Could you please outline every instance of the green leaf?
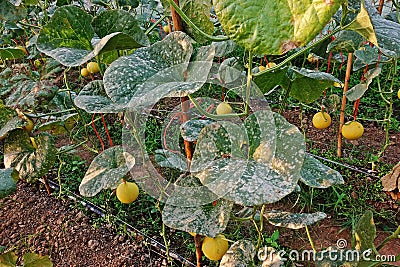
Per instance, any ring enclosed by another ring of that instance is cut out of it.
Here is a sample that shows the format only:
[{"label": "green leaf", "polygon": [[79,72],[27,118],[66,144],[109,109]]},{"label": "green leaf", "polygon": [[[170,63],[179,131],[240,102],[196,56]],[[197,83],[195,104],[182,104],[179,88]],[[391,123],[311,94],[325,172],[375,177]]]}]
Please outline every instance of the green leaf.
[{"label": "green leaf", "polygon": [[365,6],[365,1],[361,0],[361,6],[360,11],[356,17],[346,29],[355,31],[365,38],[370,42],[379,47],[378,42],[371,19]]},{"label": "green leaf", "polygon": [[78,120],[80,116],[76,113],[72,113],[74,114],[68,114],[60,117],[55,120],[42,124],[38,129],[40,131],[47,131],[54,135],[62,134],[67,132],[70,131]]},{"label": "green leaf", "polygon": [[330,52],[334,53],[338,52],[347,53],[352,53],[357,50],[360,46],[362,44],[363,40],[362,36],[355,32],[347,30],[346,30],[339,32],[339,33],[336,37],[327,47],[327,51]]},{"label": "green leaf", "polygon": [[309,214],[301,213],[300,214],[273,210],[264,213],[264,217],[268,220],[268,222],[275,226],[283,227],[291,229],[300,229],[317,222],[325,218],[326,218],[326,214],[322,212],[318,212]]},{"label": "green leaf", "polygon": [[[190,20],[204,32],[211,35],[214,31],[214,25],[210,19],[210,13],[212,5],[211,1],[203,0],[184,0],[179,2],[180,6],[182,10],[190,19]],[[184,31],[195,40],[199,43],[204,43],[208,41],[208,40],[189,27],[185,22],[184,25]]]},{"label": "green leaf", "polygon": [[362,251],[375,248],[374,245],[374,241],[376,237],[376,229],[373,217],[373,215],[372,211],[366,211],[362,217],[361,217],[356,226],[354,234],[356,243],[355,246],[356,249]]},{"label": "green leaf", "polygon": [[346,92],[346,96],[349,101],[354,101],[362,97],[368,88],[374,78],[378,76],[381,72],[381,67],[376,67],[378,68],[371,69],[366,73],[364,74],[365,80],[358,84],[353,87]]},{"label": "green leaf", "polygon": [[[333,86],[335,82],[340,83],[342,82],[329,73],[313,70],[303,69],[305,68],[299,69],[295,67],[290,67],[294,72],[295,77],[291,85],[290,95],[301,102],[308,104],[313,102],[317,100],[325,89],[330,86]],[[289,88],[283,84],[281,85],[287,89]]]},{"label": "green leaf", "polygon": [[[17,112],[14,110],[8,107],[4,106],[4,105],[0,99],[0,128],[2,133],[3,131],[3,127],[5,127],[8,122],[15,117],[17,117]],[[4,134],[0,134],[0,138],[4,136]]]},{"label": "green leaf", "polygon": [[53,265],[54,264],[50,261],[49,256],[41,256],[34,253],[27,253],[23,255],[24,261],[23,267],[52,267]]},{"label": "green leaf", "polygon": [[197,139],[202,129],[213,122],[212,120],[204,119],[191,119],[182,124],[180,128],[181,135],[184,140],[191,142],[197,141]]},{"label": "green leaf", "polygon": [[8,133],[16,129],[21,128],[27,124],[28,123],[19,117],[15,117],[11,119],[8,122],[0,128],[0,140],[6,137]]},{"label": "green leaf", "polygon": [[297,47],[305,45],[317,35],[330,20],[344,1],[340,0],[334,0],[327,2],[312,2],[304,0],[298,1],[291,0],[289,1],[258,0],[242,1],[244,0],[214,0],[213,2],[218,18],[222,25],[227,35],[237,43],[256,54],[281,54]]},{"label": "green leaf", "polygon": [[16,171],[12,168],[7,168],[9,169],[0,169],[0,199],[5,197],[13,193],[16,189],[16,182],[18,179],[18,172]]},{"label": "green leaf", "polygon": [[222,258],[220,262],[220,267],[239,267],[252,266],[253,260],[256,254],[256,249],[254,245],[251,241],[247,240],[240,240],[238,241],[237,241],[233,244],[231,246]]},{"label": "green leaf", "polygon": [[223,57],[228,55],[238,48],[237,44],[231,40],[227,40],[227,41],[218,42],[214,42],[212,43],[215,48],[215,57]]},{"label": "green leaf", "polygon": [[338,184],[343,184],[344,182],[342,175],[338,172],[323,164],[321,162],[310,155],[306,154],[304,160],[303,165],[301,171],[301,176],[300,180],[307,185],[314,188],[327,188],[333,185]]},{"label": "green leaf", "polygon": [[10,252],[5,253],[1,255],[0,256],[0,267],[15,267],[18,258],[16,254],[14,252],[10,251]]},{"label": "green leaf", "polygon": [[52,57],[65,66],[78,66],[93,58],[95,54],[91,53],[93,48],[91,42],[94,35],[94,31],[91,25],[92,17],[80,8],[70,5],[72,6],[62,6],[55,11],[48,24],[42,27],[37,40],[37,47],[39,50],[47,55]]},{"label": "green leaf", "polygon": [[155,160],[159,166],[164,167],[171,168],[175,168],[182,171],[187,171],[187,166],[186,159],[180,154],[174,153],[170,151],[163,149],[157,149],[159,150],[155,150]]},{"label": "green leaf", "polygon": [[22,5],[18,6],[13,5],[10,1],[6,0],[2,0],[1,2],[0,0],[0,21],[7,21],[8,23],[15,22],[26,18],[27,14],[26,8]]},{"label": "green leaf", "polygon": [[255,83],[264,94],[267,94],[277,86],[282,84],[286,84],[287,82],[288,77],[286,75],[288,68],[286,65],[285,67],[273,70],[274,71],[265,72],[259,75],[255,76],[253,80]]},{"label": "green leaf", "polygon": [[[152,102],[152,104],[156,103],[155,98],[157,92],[149,92],[147,86],[163,84],[171,80],[178,83],[183,80],[183,72],[185,69],[182,65],[187,64],[193,51],[193,49],[188,36],[180,32],[173,32],[161,41],[157,42],[149,47],[137,49],[134,53],[128,56],[119,58],[110,65],[105,72],[104,77],[104,84],[105,90],[108,96],[112,101],[121,105],[128,105],[137,91],[143,89],[142,94],[148,93],[147,100]],[[158,75],[150,81],[147,80],[155,75]],[[142,85],[146,81],[147,87]],[[176,65],[178,67],[167,69]],[[132,101],[133,106],[137,101]],[[178,78],[173,76],[178,74]],[[168,79],[164,83],[164,79]],[[140,89],[137,87],[141,85]]]},{"label": "green leaf", "polygon": [[78,95],[74,100],[75,105],[89,113],[117,113],[123,111],[126,105],[115,103],[108,97],[104,87],[103,80],[96,80],[89,83],[80,91]]},{"label": "green leaf", "polygon": [[[232,202],[223,199],[219,199],[209,191],[204,193],[207,195],[212,195],[216,198],[201,199],[209,204],[206,204],[197,206],[187,205],[181,205],[177,206],[170,204],[172,202],[179,203],[178,198],[182,200],[191,201],[188,197],[184,197],[193,192],[191,189],[195,190],[198,185],[201,185],[195,177],[191,176],[186,176],[176,184],[186,189],[184,196],[178,195],[184,191],[175,192],[174,197],[170,197],[164,207],[162,214],[162,220],[169,227],[188,232],[191,232],[212,237],[214,237],[218,234],[224,231],[229,220],[230,214],[233,204]],[[200,197],[196,194],[193,194],[194,197]],[[215,199],[214,203],[211,202]]]},{"label": "green leaf", "polygon": [[113,39],[113,45],[109,41],[107,45],[112,47],[112,49],[106,49],[102,51],[116,50],[131,49],[149,45],[149,41],[147,37],[141,29],[139,24],[135,18],[128,12],[123,10],[108,10],[102,12],[97,16],[93,19],[92,24],[94,30],[97,35],[101,38],[113,33],[121,33]]},{"label": "green leaf", "polygon": [[376,64],[376,63],[388,60],[388,58],[383,55],[379,53],[378,49],[376,47],[372,47],[368,45],[367,46],[363,46],[362,49],[356,50],[354,53],[356,59],[355,60],[353,64],[353,71],[356,71],[368,65],[369,66]]},{"label": "green leaf", "polygon": [[40,178],[48,172],[48,170],[54,166],[56,151],[52,137],[46,133],[40,133],[34,138],[38,148],[34,148],[31,142],[31,140],[27,132],[21,129],[17,129],[9,133],[4,145],[4,164],[6,168],[14,167],[19,174],[20,178],[29,182],[33,182]]},{"label": "green leaf", "polygon": [[132,167],[135,163],[135,158],[131,155],[123,150],[123,146],[115,146],[105,150],[94,159],[88,169],[79,187],[80,194],[86,197],[90,197],[94,196],[98,193],[103,189],[111,188],[115,188],[121,181],[121,180],[125,175]]},{"label": "green leaf", "polygon": [[26,55],[25,54],[21,49],[9,47],[10,48],[0,48],[0,59],[5,60],[9,60],[22,58]]}]

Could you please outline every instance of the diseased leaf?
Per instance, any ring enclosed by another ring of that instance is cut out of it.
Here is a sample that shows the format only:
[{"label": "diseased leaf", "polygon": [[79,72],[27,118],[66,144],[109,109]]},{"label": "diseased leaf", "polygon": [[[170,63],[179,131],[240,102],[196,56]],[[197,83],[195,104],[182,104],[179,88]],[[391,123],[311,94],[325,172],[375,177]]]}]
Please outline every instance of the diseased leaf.
[{"label": "diseased leaf", "polygon": [[187,169],[187,165],[186,160],[181,154],[177,154],[167,150],[163,149],[159,149],[155,151],[155,160],[159,166],[163,167],[174,168],[178,169],[182,171],[186,171]]},{"label": "diseased leaf", "polygon": [[21,128],[27,124],[28,123],[19,117],[15,117],[11,119],[8,122],[0,128],[0,140],[6,137],[8,133],[18,128]]},{"label": "diseased leaf", "polygon": [[93,48],[91,42],[94,35],[94,31],[91,25],[92,17],[87,13],[78,7],[70,5],[71,6],[63,6],[57,9],[56,10],[48,23],[43,26],[37,39],[37,48],[43,53],[54,58],[62,64],[66,66],[78,66],[86,62],[96,55],[92,52]]},{"label": "diseased leaf", "polygon": [[284,261],[281,256],[279,252],[278,252],[272,247],[265,247],[263,254],[258,254],[260,257],[261,255],[260,260],[262,260],[262,264],[257,267],[281,267],[285,266]]},{"label": "diseased leaf", "polygon": [[98,193],[103,189],[114,188],[119,184],[124,176],[132,167],[135,163],[135,158],[131,154],[124,152],[122,146],[115,146],[105,150],[94,159],[88,169],[79,187],[80,194],[86,197],[90,197],[94,196]]},{"label": "diseased leaf", "polygon": [[9,23],[18,21],[26,18],[27,14],[27,11],[25,7],[21,5],[17,6],[16,6],[9,1],[7,0],[3,0],[1,1],[0,2],[0,21],[8,22]]},{"label": "diseased leaf", "polygon": [[253,258],[255,257],[256,253],[256,249],[254,245],[251,241],[247,240],[240,240],[238,241],[237,241],[233,244],[231,246],[222,258],[220,262],[220,267],[244,267],[251,266],[253,262]]},{"label": "diseased leaf", "polygon": [[297,47],[305,45],[315,37],[323,28],[327,24],[343,2],[342,0],[322,1],[287,1],[257,0],[246,1],[242,0],[214,0],[213,2],[217,16],[228,36],[237,43],[256,54],[281,54]]},{"label": "diseased leaf", "polygon": [[[208,203],[197,206],[187,205],[183,202],[177,201],[179,199],[185,201],[191,201],[191,199],[179,194],[184,190],[176,191],[173,197],[170,197],[166,203],[162,212],[162,218],[164,223],[169,227],[188,232],[191,232],[212,237],[224,231],[229,220],[230,214],[233,204],[232,202],[223,199],[219,199],[209,191],[203,187],[205,194],[200,197],[196,194],[192,194],[193,196],[198,198],[202,202]],[[182,186],[177,189],[185,188],[185,194],[191,194],[193,188],[194,190],[201,185],[195,177],[191,176],[187,176],[176,185]],[[184,204],[184,205],[175,206],[171,204],[171,202]],[[216,198],[204,198],[206,195],[212,195]]]},{"label": "diseased leaf", "polygon": [[364,214],[360,219],[356,225],[354,234],[356,243],[354,247],[358,250],[364,251],[365,250],[374,248],[374,241],[376,237],[376,229],[373,217],[373,215],[372,211],[367,210]]},{"label": "diseased leaf", "polygon": [[15,267],[18,258],[16,254],[13,252],[11,251],[0,255],[0,266],[3,267]]},{"label": "diseased leaf", "polygon": [[368,88],[374,78],[378,76],[381,72],[381,69],[382,68],[378,67],[373,69],[368,70],[368,72],[364,74],[365,80],[361,81],[361,83],[353,87],[346,92],[346,96],[349,101],[354,101],[362,97]]},{"label": "diseased leaf", "polygon": [[18,171],[20,178],[29,182],[33,182],[40,178],[48,172],[48,170],[54,166],[56,151],[52,137],[46,133],[41,133],[34,137],[37,148],[32,145],[31,140],[27,132],[21,129],[17,129],[11,132],[10,132],[5,142],[4,149],[4,164],[6,168],[14,167],[16,171]]},{"label": "diseased leaf", "polygon": [[214,42],[212,43],[215,48],[215,57],[223,57],[228,55],[234,51],[238,47],[236,43],[231,40],[227,40],[227,41],[218,42]]},{"label": "diseased leaf", "polygon": [[346,53],[352,53],[357,50],[360,46],[362,44],[363,40],[362,36],[356,32],[351,31],[347,30],[346,30],[339,32],[339,33],[336,37],[327,47],[327,51],[330,52],[335,53],[339,52]]},{"label": "diseased leaf", "polygon": [[210,124],[214,122],[213,121],[206,119],[197,119],[193,120],[193,119],[187,121],[181,125],[180,130],[183,139],[187,141],[192,142],[197,141],[198,135],[199,137],[200,132],[205,126]]},{"label": "diseased leaf", "polygon": [[[211,1],[203,0],[184,0],[179,2],[181,8],[184,13],[189,17],[192,22],[204,32],[211,35],[214,30],[214,24],[210,20],[210,13],[212,5]],[[195,40],[199,43],[204,43],[208,40],[188,26],[185,22],[183,22],[184,26],[184,31]]]},{"label": "diseased leaf", "polygon": [[327,188],[333,185],[338,184],[343,184],[344,182],[342,175],[338,172],[323,164],[318,160],[306,153],[301,171],[301,176],[300,180],[307,185],[314,188]]},{"label": "diseased leaf", "polygon": [[354,54],[356,59],[355,60],[353,64],[353,71],[356,71],[368,65],[369,66],[374,65],[374,64],[386,61],[388,58],[381,54],[379,52],[377,47],[365,46],[360,50],[360,49],[355,51]]},{"label": "diseased leaf", "polygon": [[27,253],[23,255],[24,260],[24,264],[23,267],[52,267],[53,265],[54,264],[50,261],[49,256],[43,256],[33,253]]},{"label": "diseased leaf", "polygon": [[60,117],[55,120],[43,124],[37,129],[40,131],[47,131],[54,135],[62,134],[71,130],[75,124],[79,119],[79,115],[76,113],[72,113],[74,114],[68,114]]},{"label": "diseased leaf", "polygon": [[391,172],[381,178],[383,189],[383,191],[393,191],[397,188],[400,192],[400,161],[392,170]]},{"label": "diseased leaf", "polygon": [[[18,172],[16,171],[12,168],[7,168],[9,169],[0,169],[0,199],[5,197],[13,193],[16,189],[16,183],[18,179]],[[1,264],[1,259],[0,262]]]},{"label": "diseased leaf", "polygon": [[309,214],[302,213],[300,214],[273,210],[268,212],[264,213],[264,217],[273,225],[293,229],[300,229],[304,227],[315,223],[325,218],[326,214],[322,212],[318,212]]},{"label": "diseased leaf", "polygon": [[[318,267],[358,267],[359,265],[359,260],[355,254],[354,255],[354,250],[345,249],[334,247],[330,247],[327,249],[316,253],[315,257],[316,259],[314,264]],[[343,255],[347,255],[347,257],[343,257]]]}]

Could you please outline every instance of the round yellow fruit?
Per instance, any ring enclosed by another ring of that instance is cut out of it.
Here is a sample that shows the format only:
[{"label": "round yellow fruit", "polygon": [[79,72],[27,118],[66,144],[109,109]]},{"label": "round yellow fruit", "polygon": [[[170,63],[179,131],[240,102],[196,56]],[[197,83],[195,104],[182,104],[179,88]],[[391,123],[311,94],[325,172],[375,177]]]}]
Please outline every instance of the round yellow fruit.
[{"label": "round yellow fruit", "polygon": [[345,123],[342,128],[342,136],[349,140],[354,140],[358,139],[362,136],[364,132],[364,128],[362,124],[356,121],[353,121]]},{"label": "round yellow fruit", "polygon": [[216,110],[216,114],[218,115],[231,114],[233,110],[231,106],[227,103],[226,102],[222,102],[217,106]]},{"label": "round yellow fruit", "polygon": [[27,123],[23,128],[29,133],[33,130],[34,126],[34,122],[29,118],[25,116],[24,119],[25,119]]},{"label": "round yellow fruit", "polygon": [[38,149],[38,147],[36,143],[34,138],[32,137],[30,137],[31,142],[33,147],[36,149]]},{"label": "round yellow fruit", "polygon": [[266,69],[266,67],[262,65],[261,65],[258,67],[260,72]]},{"label": "round yellow fruit", "polygon": [[165,25],[164,27],[163,25],[163,29],[166,34],[168,34],[172,31],[171,30],[169,25]]},{"label": "round yellow fruit", "polygon": [[116,190],[116,195],[119,201],[125,204],[129,204],[136,200],[139,194],[139,189],[137,185],[135,183],[131,182],[124,181],[119,185],[118,186]]},{"label": "round yellow fruit", "polygon": [[87,64],[87,68],[88,72],[93,73],[91,74],[98,73],[100,70],[99,66],[97,62],[90,62]]},{"label": "round yellow fruit", "polygon": [[324,129],[330,126],[331,122],[331,118],[329,114],[325,112],[317,112],[313,117],[312,122],[314,127],[318,129]]},{"label": "round yellow fruit", "polygon": [[229,241],[225,240],[225,236],[221,234],[220,234],[213,238],[209,237],[205,237],[205,238],[202,245],[202,250],[204,254],[208,259],[218,261],[216,260],[220,260],[227,251],[229,247],[228,242]]},{"label": "round yellow fruit", "polygon": [[90,74],[87,68],[82,68],[81,71],[81,76],[86,77]]},{"label": "round yellow fruit", "polygon": [[261,142],[259,146],[256,149],[253,154],[253,158],[256,162],[260,162],[269,163],[273,157],[274,155],[273,151],[268,143],[264,141],[265,142]]},{"label": "round yellow fruit", "polygon": [[275,67],[273,66],[276,66],[276,63],[272,62],[269,62],[266,66],[267,70],[269,68]]},{"label": "round yellow fruit", "polygon": [[397,95],[400,100],[400,90],[399,88]]}]

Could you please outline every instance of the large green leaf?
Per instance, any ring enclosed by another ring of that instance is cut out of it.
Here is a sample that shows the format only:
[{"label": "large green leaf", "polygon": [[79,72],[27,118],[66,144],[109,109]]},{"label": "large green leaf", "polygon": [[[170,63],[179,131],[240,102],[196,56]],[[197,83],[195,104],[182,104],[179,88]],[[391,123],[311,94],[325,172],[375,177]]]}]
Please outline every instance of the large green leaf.
[{"label": "large green leaf", "polygon": [[373,215],[372,211],[366,211],[362,217],[361,217],[356,226],[354,234],[356,243],[354,247],[358,250],[364,251],[365,250],[374,248],[374,241],[376,237],[376,227],[374,222]]},{"label": "large green leaf", "polygon": [[[304,103],[308,104],[317,100],[325,89],[330,86],[332,86],[336,83],[341,83],[339,80],[329,73],[313,70],[303,69],[305,68],[299,69],[295,67],[289,69],[293,70],[294,79],[291,83],[290,95],[296,99]],[[282,86],[288,89],[289,85],[282,84]]]},{"label": "large green leaf", "polygon": [[27,12],[25,7],[21,5],[17,6],[16,6],[9,1],[7,0],[1,0],[0,3],[0,21],[8,22],[9,23],[18,21],[26,18]]},{"label": "large green leaf", "polygon": [[365,46],[361,48],[363,49],[356,50],[354,53],[356,59],[355,60],[353,64],[353,71],[356,71],[366,66],[370,66],[374,64],[383,62],[387,60],[388,58],[380,53],[377,47],[372,47],[368,45],[369,46]]},{"label": "large green leaf", "polygon": [[94,159],[90,165],[79,187],[79,191],[81,195],[88,197],[94,196],[98,193],[103,189],[111,188],[115,188],[121,181],[121,180],[132,167],[135,163],[135,158],[131,155],[123,150],[122,146],[115,146],[105,150]]},{"label": "large green leaf", "polygon": [[304,160],[303,165],[301,171],[301,176],[300,180],[307,185],[314,188],[327,188],[333,185],[338,184],[343,184],[344,182],[342,175],[338,172],[323,164],[319,161],[310,155],[306,154]]},{"label": "large green leaf", "polygon": [[252,266],[253,260],[256,254],[256,249],[254,245],[251,241],[247,240],[240,240],[232,244],[228,251],[225,254],[222,258],[220,262],[220,267],[241,267]]},{"label": "large green leaf", "polygon": [[[195,25],[199,27],[202,31],[212,35],[214,29],[214,25],[210,19],[210,13],[212,5],[211,1],[203,0],[184,0],[179,2],[180,6],[182,10],[190,19]],[[203,43],[208,40],[199,34],[191,28],[184,22],[184,31],[199,43]]]},{"label": "large green leaf", "polygon": [[0,255],[0,266],[3,267],[15,267],[17,262],[18,256],[13,252],[11,251]]},{"label": "large green leaf", "polygon": [[187,121],[181,125],[180,130],[183,139],[187,141],[192,142],[197,141],[197,139],[202,129],[207,125],[212,123],[213,121],[212,120],[204,119],[193,119]]},{"label": "large green leaf", "polygon": [[[185,63],[187,64],[193,51],[193,49],[188,36],[180,32],[175,32],[170,34],[165,38],[149,47],[137,49],[134,53],[128,56],[120,58],[112,63],[106,71],[104,75],[104,83],[105,91],[112,101],[122,105],[127,105],[132,99],[138,89],[137,87],[158,73],[158,76],[153,78],[152,83],[156,83],[163,84],[164,79],[172,80],[176,82],[183,81],[182,77],[183,73],[170,73],[174,70],[173,66],[178,65],[176,71],[177,72],[185,70]],[[158,96],[151,93],[150,101]],[[149,93],[144,88],[142,94]],[[174,78],[173,74],[180,75]],[[136,104],[133,100],[131,104]],[[150,86],[150,82],[147,84]]]},{"label": "large green leaf", "polygon": [[[174,196],[169,198],[162,212],[162,217],[163,221],[167,226],[184,231],[214,237],[218,234],[224,231],[229,220],[230,214],[233,204],[232,202],[219,198],[202,187],[205,194],[200,196],[198,194],[190,192],[196,192],[196,188],[201,185],[198,181],[198,179],[192,176],[186,176],[177,183],[178,187],[186,189],[184,195],[181,196],[182,190],[174,192]],[[184,197],[191,193],[194,198],[199,198],[201,202],[206,201],[207,204],[197,205],[199,206],[185,205],[185,201],[192,201],[189,197]],[[172,204],[182,203],[182,205],[177,206]]]},{"label": "large green leaf", "polygon": [[113,40],[114,44],[109,43],[108,45],[114,49],[109,49],[103,50],[129,49],[136,48],[149,45],[149,41],[147,37],[141,29],[139,24],[135,18],[128,12],[123,10],[108,10],[102,12],[97,16],[93,19],[92,24],[94,30],[97,35],[101,38],[113,33],[120,33]]},{"label": "large green leaf", "polygon": [[333,53],[337,52],[348,53],[352,53],[358,49],[361,45],[363,41],[363,37],[356,32],[347,30],[345,30],[340,32],[339,33],[336,37],[327,47],[327,51]]},{"label": "large green leaf", "polygon": [[54,264],[50,261],[49,256],[43,256],[33,253],[27,253],[23,255],[24,261],[23,267],[52,267],[53,265]]},{"label": "large green leaf", "polygon": [[[290,124],[281,116],[274,113],[272,123],[269,116],[258,116],[259,122],[259,130],[252,131],[231,123],[219,122],[206,126],[200,133],[193,158],[192,165],[192,170],[205,186],[218,196],[245,206],[250,206],[276,202],[294,190],[299,179],[305,151],[305,145],[302,135],[296,127]],[[271,143],[273,157],[267,161],[256,161],[248,159],[248,148],[245,144],[251,144],[261,140],[275,139],[275,131],[269,131],[267,127],[275,127],[276,131],[276,144]],[[247,137],[252,135],[257,136],[258,131],[266,135],[259,138],[252,137],[251,143]],[[258,111],[258,113],[267,113],[271,111]]]},{"label": "large green leaf", "polygon": [[35,138],[36,148],[32,145],[31,140],[27,132],[21,129],[17,129],[9,133],[4,146],[4,164],[6,168],[14,167],[19,173],[19,177],[29,182],[33,182],[40,178],[47,173],[49,169],[53,167],[57,153],[52,137],[46,133],[40,133]]},{"label": "large green leaf", "polygon": [[309,214],[301,213],[300,214],[280,211],[272,210],[264,213],[264,217],[268,220],[268,222],[276,226],[278,226],[293,229],[300,229],[317,222],[325,218],[326,214],[322,212],[318,212]]},{"label": "large green leaf", "polygon": [[9,195],[15,191],[16,189],[16,182],[18,179],[18,172],[13,169],[15,168],[10,168],[6,169],[0,169],[0,199],[5,197]]},{"label": "large green leaf", "polygon": [[377,68],[370,69],[367,73],[364,74],[365,80],[361,81],[361,82],[350,89],[346,92],[346,97],[347,97],[349,101],[354,101],[362,97],[368,88],[374,78],[378,76],[381,72],[381,68],[377,66]]},{"label": "large green leaf", "polygon": [[91,52],[93,48],[91,42],[94,35],[94,31],[91,25],[92,17],[81,9],[75,6],[64,6],[57,9],[51,18],[48,24],[42,27],[37,40],[37,46],[40,51],[52,57],[64,65],[69,66],[79,66],[95,56]]},{"label": "large green leaf", "polygon": [[273,89],[277,86],[282,84],[286,84],[288,78],[286,74],[288,69],[286,66],[285,67],[277,69],[254,76],[254,79],[253,79],[255,83],[264,94],[267,94]]},{"label": "large green leaf", "polygon": [[25,54],[21,49],[9,47],[10,48],[0,48],[0,59],[5,60],[17,59],[22,58],[26,55]]},{"label": "large green leaf", "polygon": [[316,1],[298,0],[283,1],[265,0],[214,0],[213,3],[219,20],[228,36],[240,45],[257,54],[280,54],[297,47],[305,45],[317,35],[329,21],[344,1],[340,0],[325,1],[321,0]]}]

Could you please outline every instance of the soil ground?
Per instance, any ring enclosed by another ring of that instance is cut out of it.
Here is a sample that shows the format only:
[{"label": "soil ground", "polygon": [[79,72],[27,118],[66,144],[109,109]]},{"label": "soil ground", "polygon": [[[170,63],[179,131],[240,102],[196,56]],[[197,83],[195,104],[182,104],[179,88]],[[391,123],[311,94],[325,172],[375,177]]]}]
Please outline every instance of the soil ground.
[{"label": "soil ground", "polygon": [[[49,255],[55,266],[167,266],[167,261],[164,255],[160,255],[139,237],[123,235],[118,235],[110,225],[104,225],[94,229],[92,221],[69,201],[48,195],[40,185],[27,185],[19,182],[16,193],[0,201],[0,245],[13,249],[20,255],[26,252],[33,252],[44,255]],[[335,245],[337,240],[344,237],[350,245],[351,237],[349,230],[343,230],[339,223],[333,221],[329,218],[309,228],[317,249],[320,249]],[[364,137],[356,141],[344,141],[344,156],[351,156],[352,148],[358,147],[366,151],[378,151],[382,145],[384,131],[375,125],[366,125]],[[307,137],[313,140],[309,148],[315,147],[332,150],[336,141],[336,126],[335,122],[328,130],[318,131],[311,126],[311,116],[302,119],[307,129]],[[310,249],[309,243],[303,231],[290,230],[279,228],[280,233],[279,244],[295,249]],[[381,159],[385,162],[394,164],[400,161],[400,133],[390,133],[391,144]],[[380,252],[384,255],[400,254],[400,240],[396,239],[389,244]],[[287,110],[284,115],[292,124],[300,125],[299,110]],[[388,199],[387,208],[392,209],[398,216],[400,212],[399,203]],[[383,240],[388,234],[379,230],[377,241]],[[272,227],[265,230],[272,233],[276,228]],[[400,222],[397,215],[396,221]],[[194,258],[189,259],[194,263]]]}]

